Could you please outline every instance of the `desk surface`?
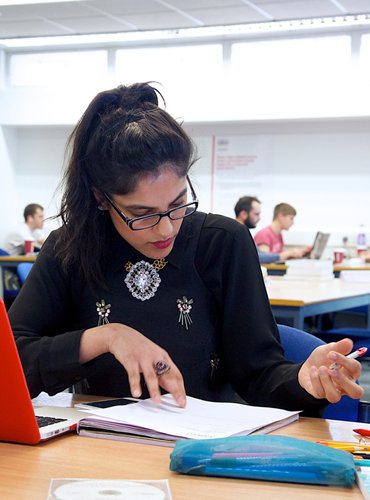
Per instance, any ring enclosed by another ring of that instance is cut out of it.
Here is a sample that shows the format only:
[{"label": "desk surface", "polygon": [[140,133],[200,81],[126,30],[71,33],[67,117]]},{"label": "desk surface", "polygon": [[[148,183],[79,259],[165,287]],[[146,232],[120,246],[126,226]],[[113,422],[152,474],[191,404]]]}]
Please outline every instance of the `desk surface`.
[{"label": "desk surface", "polygon": [[7,263],[18,263],[16,264],[23,262],[35,262],[37,255],[15,255],[11,256],[0,256],[0,265],[3,265]]},{"label": "desk surface", "polygon": [[[8,500],[39,499],[46,499],[50,479],[55,478],[133,479],[168,479],[174,500],[191,499],[213,500],[222,499],[267,499],[302,500],[315,498],[322,499],[361,499],[362,496],[356,486],[349,488],[329,487],[232,479],[189,476],[169,472],[169,456],[172,448],[82,437],[71,433],[40,445],[32,446],[4,443],[0,443],[0,497]],[[333,439],[357,442],[352,430],[357,424],[352,423],[317,419],[301,418],[300,420],[273,433],[311,440]],[[370,428],[369,424],[361,424],[362,427]]]},{"label": "desk surface", "polygon": [[327,301],[331,301],[360,296],[369,296],[369,304],[370,302],[370,283],[361,283],[347,282],[334,278],[329,280],[293,279],[286,276],[281,277],[275,276],[270,276],[266,281],[266,286],[271,306],[272,305],[300,307],[306,305],[319,303]]},{"label": "desk surface", "polygon": [[[340,264],[333,264],[333,273],[339,273],[344,270],[370,270],[370,262],[365,262],[357,264],[350,263],[349,261],[345,261]],[[271,264],[260,264],[266,268],[269,274],[276,275],[281,275],[285,274],[288,268],[288,264],[269,263]]]},{"label": "desk surface", "polygon": [[360,270],[370,270],[370,262],[364,262],[360,264],[351,264],[347,262],[343,262],[343,263],[334,265],[334,271],[337,272],[345,270],[355,270],[353,271]]}]

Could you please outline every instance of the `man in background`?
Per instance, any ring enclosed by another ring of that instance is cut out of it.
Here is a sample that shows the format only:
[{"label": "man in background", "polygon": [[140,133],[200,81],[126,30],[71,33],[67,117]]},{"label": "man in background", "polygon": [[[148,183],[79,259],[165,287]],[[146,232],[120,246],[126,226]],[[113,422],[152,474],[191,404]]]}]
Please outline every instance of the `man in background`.
[{"label": "man in background", "polygon": [[274,207],[273,220],[271,224],[257,232],[254,237],[255,242],[258,248],[262,252],[280,253],[280,260],[284,260],[294,258],[302,258],[312,249],[308,247],[302,249],[296,248],[286,251],[284,251],[284,244],[282,232],[284,230],[288,230],[294,223],[294,219],[296,215],[296,211],[294,207],[287,203],[280,203]]},{"label": "man in background", "polygon": [[[240,223],[245,225],[250,229],[254,229],[257,225],[261,217],[261,202],[257,197],[249,196],[244,196],[239,199],[234,208],[236,220]],[[303,250],[297,249],[275,251],[275,252],[268,249],[261,249],[258,245],[257,247],[260,263],[271,263],[279,261],[282,261],[293,258],[300,258],[305,254]]]},{"label": "man in background", "polygon": [[44,209],[40,204],[33,203],[26,206],[23,213],[24,221],[21,225],[7,236],[5,244],[5,249],[12,255],[21,255],[25,253],[24,242],[29,241],[33,242],[33,251],[39,251],[45,239],[42,231],[44,220]]}]

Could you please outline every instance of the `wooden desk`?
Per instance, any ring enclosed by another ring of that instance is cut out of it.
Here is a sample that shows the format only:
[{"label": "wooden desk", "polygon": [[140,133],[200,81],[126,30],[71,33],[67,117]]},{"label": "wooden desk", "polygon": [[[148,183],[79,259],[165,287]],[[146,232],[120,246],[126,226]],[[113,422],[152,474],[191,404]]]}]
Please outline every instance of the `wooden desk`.
[{"label": "wooden desk", "polygon": [[[348,488],[254,481],[236,479],[203,477],[180,475],[169,471],[169,458],[172,448],[82,437],[70,433],[38,446],[0,443],[0,498],[11,500],[46,499],[50,479],[55,478],[133,479],[168,479],[174,500],[218,500],[261,499],[292,500],[331,499],[354,499],[360,500],[362,496],[356,486]],[[273,434],[287,435],[312,441],[328,439],[342,440],[357,442],[352,430],[356,423],[304,418],[279,430]],[[369,424],[360,424],[366,428],[370,428]],[[72,396],[64,392],[66,399]]]},{"label": "wooden desk", "polygon": [[333,271],[334,269],[334,275],[339,278],[341,271],[370,271],[370,262],[364,262],[357,264],[352,264],[348,261],[345,261],[340,264],[334,264]]},{"label": "wooden desk", "polygon": [[[370,270],[370,263],[365,263],[353,265],[348,262],[344,262],[340,264],[333,264],[333,271],[336,277],[340,275],[340,272],[346,270]],[[289,265],[285,264],[269,263],[271,264],[260,264],[267,269],[267,274],[272,276],[279,275],[277,276],[285,275]]]},{"label": "wooden desk", "polygon": [[350,271],[357,270],[363,271],[367,270],[370,270],[370,263],[368,262],[364,262],[360,264],[352,265],[350,263],[342,262],[344,263],[334,265],[334,272],[338,272],[346,270],[352,270]]},{"label": "wooden desk", "polygon": [[309,280],[291,279],[284,276],[271,276],[266,281],[266,286],[271,306],[275,317],[288,318],[293,321],[293,326],[303,330],[304,320],[305,317],[348,309],[353,307],[364,306],[368,306],[368,328],[370,328],[370,283],[353,283],[345,282],[339,279],[325,280]]},{"label": "wooden desk", "polygon": [[0,256],[0,298],[4,298],[4,285],[3,268],[5,267],[9,268],[10,267],[16,268],[20,262],[35,262],[36,258],[36,255],[24,256],[25,255],[20,256],[18,255],[16,256]]},{"label": "wooden desk", "polygon": [[287,270],[287,265],[285,264],[269,263],[271,264],[261,264],[261,266],[265,267],[267,270],[267,274],[273,276],[277,275],[278,276],[285,275]]}]

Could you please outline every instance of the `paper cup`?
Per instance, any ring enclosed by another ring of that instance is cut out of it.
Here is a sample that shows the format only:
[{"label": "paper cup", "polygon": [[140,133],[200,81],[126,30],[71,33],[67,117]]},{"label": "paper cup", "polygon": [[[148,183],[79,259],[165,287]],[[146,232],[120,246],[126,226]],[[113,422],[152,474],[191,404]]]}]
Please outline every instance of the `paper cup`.
[{"label": "paper cup", "polygon": [[30,240],[26,240],[24,243],[24,254],[26,255],[32,253],[33,253],[34,249],[34,241]]},{"label": "paper cup", "polygon": [[344,249],[340,248],[334,250],[334,264],[340,264],[343,262],[345,254]]}]

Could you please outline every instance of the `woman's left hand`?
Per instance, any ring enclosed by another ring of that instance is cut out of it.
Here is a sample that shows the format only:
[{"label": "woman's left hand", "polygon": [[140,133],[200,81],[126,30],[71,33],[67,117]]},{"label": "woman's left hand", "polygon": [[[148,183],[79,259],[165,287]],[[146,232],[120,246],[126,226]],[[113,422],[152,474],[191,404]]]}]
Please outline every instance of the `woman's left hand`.
[{"label": "woman's left hand", "polygon": [[356,383],[361,373],[361,365],[357,360],[345,357],[351,351],[353,344],[350,339],[346,338],[337,342],[333,342],[316,348],[307,359],[302,366],[298,374],[298,380],[301,386],[309,393],[318,399],[325,398],[332,403],[338,402],[344,394],[354,399],[358,399],[362,396],[364,392],[363,388]]}]

